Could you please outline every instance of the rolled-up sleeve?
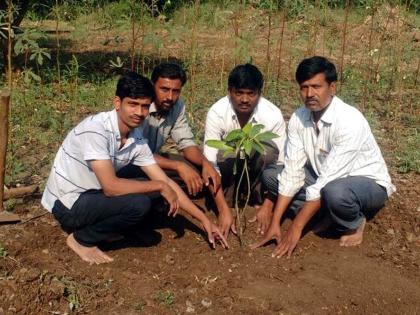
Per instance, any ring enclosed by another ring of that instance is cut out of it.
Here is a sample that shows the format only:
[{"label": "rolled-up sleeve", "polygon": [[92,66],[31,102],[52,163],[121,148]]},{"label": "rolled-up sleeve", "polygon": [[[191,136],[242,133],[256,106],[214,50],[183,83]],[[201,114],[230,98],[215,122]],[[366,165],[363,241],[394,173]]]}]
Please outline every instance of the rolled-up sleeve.
[{"label": "rolled-up sleeve", "polygon": [[179,102],[176,104],[180,107],[177,110],[177,116],[173,127],[170,135],[177,145],[177,150],[181,150],[187,147],[196,145],[194,140],[194,136],[189,125],[186,116],[184,103]]},{"label": "rolled-up sleeve", "polygon": [[305,176],[304,166],[307,161],[307,157],[304,149],[304,145],[299,133],[299,128],[301,128],[299,119],[295,112],[292,116],[289,122],[288,131],[288,137],[286,142],[285,159],[285,167],[279,176],[279,193],[285,196],[294,196],[304,184]]}]

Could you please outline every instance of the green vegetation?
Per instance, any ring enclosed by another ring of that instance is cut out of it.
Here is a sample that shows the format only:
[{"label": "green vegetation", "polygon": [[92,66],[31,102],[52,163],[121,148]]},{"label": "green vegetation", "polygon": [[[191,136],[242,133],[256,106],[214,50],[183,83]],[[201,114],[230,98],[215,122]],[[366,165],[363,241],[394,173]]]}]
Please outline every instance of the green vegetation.
[{"label": "green vegetation", "polygon": [[[334,61],[341,73],[339,95],[375,120],[373,127],[391,169],[403,172],[419,172],[419,105],[418,88],[420,61],[417,51],[418,33],[420,19],[413,1],[388,1],[376,0],[352,1],[349,8],[344,0],[290,1],[242,1],[218,0],[196,1],[135,1],[131,0],[111,1],[45,1],[31,1],[26,17],[15,31],[12,59],[13,73],[13,92],[10,125],[10,140],[8,148],[6,185],[41,183],[45,181],[57,148],[70,128],[84,116],[110,108],[116,80],[121,72],[130,69],[149,75],[152,68],[161,61],[177,60],[185,65],[189,79],[183,91],[183,97],[188,107],[189,118],[198,140],[202,139],[205,116],[209,106],[226,93],[228,72],[238,63],[251,62],[259,66],[265,75],[264,95],[279,106],[287,118],[300,103],[293,72],[301,59],[312,54],[325,55]],[[0,18],[2,44],[7,39],[8,7],[2,7]],[[3,74],[8,62],[0,58],[0,69]],[[7,76],[2,74],[0,80],[6,84]]]},{"label": "green vegetation", "polygon": [[173,292],[167,291],[160,291],[156,293],[155,300],[160,303],[169,308],[173,305],[175,298],[175,296]]}]

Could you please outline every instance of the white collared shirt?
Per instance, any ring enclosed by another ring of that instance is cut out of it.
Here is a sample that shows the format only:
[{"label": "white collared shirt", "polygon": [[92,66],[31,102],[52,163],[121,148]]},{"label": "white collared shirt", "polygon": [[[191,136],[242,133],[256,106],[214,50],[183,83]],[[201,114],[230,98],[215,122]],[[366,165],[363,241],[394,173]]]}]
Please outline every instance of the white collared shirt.
[{"label": "white collared shirt", "polygon": [[97,178],[89,163],[94,160],[111,160],[116,172],[125,166],[131,163],[138,166],[146,166],[156,164],[153,156],[146,142],[137,128],[131,131],[123,147],[120,148],[121,142],[121,138],[118,126],[118,119],[117,112],[115,110],[107,112],[103,112],[86,118],[73,129],[68,134],[58,151],[44,191],[41,203],[47,210],[52,211],[55,202],[58,198],[69,210],[80,195],[82,193],[88,190],[100,190],[101,186]]},{"label": "white collared shirt", "polygon": [[[218,101],[209,109],[206,120],[205,131],[205,141],[213,139],[218,140],[224,139],[230,131],[241,128],[236,114],[233,108],[229,97],[225,96]],[[270,131],[278,135],[279,137],[272,140],[278,148],[279,153],[278,158],[278,164],[283,164],[284,158],[284,149],[286,137],[285,123],[280,109],[268,100],[261,96],[257,105],[249,121],[255,124],[263,124],[264,128],[263,131]],[[217,167],[217,156],[218,150],[214,148],[204,145],[204,156]]]},{"label": "white collared shirt", "polygon": [[339,97],[334,97],[331,103],[316,125],[320,133],[317,134],[311,111],[304,107],[299,108],[291,117],[288,128],[288,139],[286,147],[285,168],[279,176],[279,193],[286,196],[294,196],[304,184],[305,177],[304,166],[308,161],[318,176],[317,181],[306,189],[306,201],[320,199],[320,191],[328,183],[336,179],[352,176],[362,176],[374,179],[380,185],[386,188],[389,197],[396,189],[392,184],[386,165],[366,119],[357,109],[345,103]]}]

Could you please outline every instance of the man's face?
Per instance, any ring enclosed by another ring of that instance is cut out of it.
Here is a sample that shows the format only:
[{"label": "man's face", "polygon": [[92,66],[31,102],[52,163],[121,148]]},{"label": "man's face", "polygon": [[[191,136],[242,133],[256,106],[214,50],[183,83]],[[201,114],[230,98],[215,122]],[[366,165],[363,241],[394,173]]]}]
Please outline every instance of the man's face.
[{"label": "man's face", "polygon": [[260,91],[256,90],[246,89],[240,89],[230,88],[229,93],[230,99],[234,109],[237,114],[251,114],[258,103],[260,95]]},{"label": "man's face", "polygon": [[154,88],[156,96],[155,102],[156,108],[159,111],[163,110],[164,111],[168,111],[172,108],[179,98],[182,88],[182,83],[180,79],[174,79],[159,77],[157,81],[154,84]]},{"label": "man's face", "polygon": [[119,123],[121,123],[129,129],[133,129],[137,127],[144,121],[147,116],[149,112],[149,108],[152,102],[152,99],[148,97],[140,98],[132,99],[134,98],[125,97],[121,100],[117,95],[113,100],[113,103],[118,115],[119,119]]},{"label": "man's face", "polygon": [[303,101],[306,107],[310,110],[314,112],[321,111],[329,105],[332,99],[336,92],[336,82],[328,83],[325,78],[325,73],[319,73],[310,79],[300,84],[300,94]]}]

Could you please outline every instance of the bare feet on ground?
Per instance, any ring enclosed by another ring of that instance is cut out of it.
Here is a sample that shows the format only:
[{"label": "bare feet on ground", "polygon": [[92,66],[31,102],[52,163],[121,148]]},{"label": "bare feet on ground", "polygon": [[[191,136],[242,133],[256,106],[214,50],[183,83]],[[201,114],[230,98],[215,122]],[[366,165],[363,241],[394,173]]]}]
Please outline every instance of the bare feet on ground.
[{"label": "bare feet on ground", "polygon": [[363,219],[362,223],[357,230],[354,231],[354,233],[346,235],[341,236],[340,241],[340,246],[348,247],[355,246],[356,246],[362,243],[363,239],[363,234],[366,223],[366,219]]},{"label": "bare feet on ground", "polygon": [[82,245],[75,240],[73,233],[71,233],[67,238],[66,242],[69,247],[83,260],[92,264],[98,264],[112,262],[114,259],[107,255],[103,252],[97,247],[87,247]]}]

